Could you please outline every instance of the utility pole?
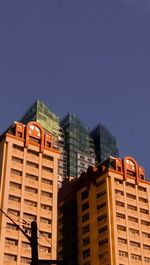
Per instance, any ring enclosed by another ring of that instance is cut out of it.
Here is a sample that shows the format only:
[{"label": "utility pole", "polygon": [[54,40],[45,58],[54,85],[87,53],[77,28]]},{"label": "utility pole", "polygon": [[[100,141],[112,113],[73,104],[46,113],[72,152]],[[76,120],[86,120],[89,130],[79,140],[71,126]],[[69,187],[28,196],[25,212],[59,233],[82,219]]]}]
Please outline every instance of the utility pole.
[{"label": "utility pole", "polygon": [[28,240],[30,242],[31,246],[32,254],[32,258],[31,265],[38,265],[38,248],[37,231],[37,223],[34,221],[31,222],[31,237],[27,235],[25,231],[17,224],[16,223],[12,218],[1,209],[0,210],[6,217],[12,221],[15,225],[24,235]]}]

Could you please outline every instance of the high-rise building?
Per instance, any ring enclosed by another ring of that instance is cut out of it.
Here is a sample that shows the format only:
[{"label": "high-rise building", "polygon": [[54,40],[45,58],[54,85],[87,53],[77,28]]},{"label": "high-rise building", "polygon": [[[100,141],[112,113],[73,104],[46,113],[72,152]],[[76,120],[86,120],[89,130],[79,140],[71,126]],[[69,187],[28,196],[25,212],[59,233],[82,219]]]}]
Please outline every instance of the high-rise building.
[{"label": "high-rise building", "polygon": [[[38,228],[39,250],[39,259],[56,259],[57,237],[57,187],[58,167],[59,151],[55,149],[52,135],[44,131],[40,124],[36,122],[30,122],[26,125],[16,122],[0,137],[0,208],[6,213],[30,236],[31,230],[31,221],[37,221]],[[18,228],[0,211],[0,248],[1,252],[0,265],[21,265],[30,264],[31,256],[31,251],[30,244],[28,241]]]},{"label": "high-rise building", "polygon": [[67,164],[66,166],[67,155],[64,148],[64,134],[63,130],[60,126],[60,121],[59,116],[54,113],[44,102],[40,100],[36,100],[33,104],[26,112],[20,120],[23,124],[26,124],[31,121],[35,121],[39,123],[43,127],[45,131],[51,133],[55,142],[55,145],[58,146],[60,153],[60,158],[58,166],[58,184],[61,188],[61,184],[64,178],[67,174]]},{"label": "high-rise building", "polygon": [[113,136],[107,128],[100,123],[91,131],[91,133],[90,134],[94,142],[96,158],[97,161],[95,162],[99,163],[105,160],[110,156],[118,157],[119,156],[118,145],[117,139]]},{"label": "high-rise building", "polygon": [[[150,183],[146,179],[143,168],[131,157],[126,157],[122,160],[118,158],[111,157],[96,167],[90,167],[87,171],[87,173],[83,173],[79,179],[64,184],[60,192],[58,222],[59,220],[58,233],[58,256],[66,258],[66,264],[72,264],[73,256],[77,259],[77,265],[132,265],[145,265],[150,263]],[[71,242],[72,246],[74,245],[74,250],[68,247],[68,242],[70,238],[63,241],[68,227],[71,232],[75,226],[77,228],[76,237],[74,234],[74,242]],[[74,220],[70,219],[65,219],[68,210],[68,214],[75,211],[74,215]],[[71,201],[72,199],[75,205],[72,208],[66,207]],[[69,260],[66,254],[67,247],[71,256]],[[73,186],[69,194],[69,186]],[[66,190],[65,184],[68,186]]]},{"label": "high-rise building", "polygon": [[89,130],[79,118],[73,113],[69,113],[61,120],[61,125],[64,131],[65,137],[65,149],[67,153],[67,175],[70,176],[76,177],[78,176],[80,172],[85,170],[86,166],[83,161],[79,161],[81,155],[82,156],[86,158],[84,160],[92,164],[93,166],[95,163],[95,155],[93,141],[91,137],[89,135]]}]

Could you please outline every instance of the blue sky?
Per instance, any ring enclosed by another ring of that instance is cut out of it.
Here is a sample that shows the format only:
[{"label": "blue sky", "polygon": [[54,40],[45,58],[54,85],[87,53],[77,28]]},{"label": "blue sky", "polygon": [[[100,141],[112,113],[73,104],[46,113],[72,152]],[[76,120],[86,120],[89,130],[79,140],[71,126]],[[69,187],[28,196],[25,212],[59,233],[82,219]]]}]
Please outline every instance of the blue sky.
[{"label": "blue sky", "polygon": [[149,139],[150,131],[150,113],[149,109],[150,101],[150,36],[149,32],[150,18],[150,0],[144,0],[74,0],[49,0],[15,1],[7,0],[0,2],[0,115],[0,131],[3,132],[14,120],[18,120],[36,98],[42,99],[61,117],[69,111],[74,112],[91,128],[100,121],[118,138],[121,157],[131,155],[146,169],[146,176],[150,176],[150,168],[149,157],[150,143]]}]

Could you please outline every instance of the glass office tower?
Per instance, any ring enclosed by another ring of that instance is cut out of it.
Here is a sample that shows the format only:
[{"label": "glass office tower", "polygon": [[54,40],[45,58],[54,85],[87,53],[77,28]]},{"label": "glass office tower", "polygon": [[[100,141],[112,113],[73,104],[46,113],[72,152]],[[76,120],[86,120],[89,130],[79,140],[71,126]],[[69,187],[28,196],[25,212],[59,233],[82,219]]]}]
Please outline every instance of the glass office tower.
[{"label": "glass office tower", "polygon": [[30,121],[35,121],[40,123],[45,130],[53,134],[53,136],[55,139],[56,140],[58,139],[59,131],[59,118],[44,102],[40,100],[36,100],[30,108],[29,108],[21,119],[21,122],[25,124],[26,124]]},{"label": "glass office tower", "polygon": [[77,153],[80,152],[86,156],[91,155],[89,156],[95,157],[93,141],[90,136],[89,134],[89,130],[79,118],[73,113],[68,113],[63,119],[61,122],[61,125],[64,130],[65,138],[65,146],[67,154],[67,170],[68,176],[72,176],[77,177],[78,166],[77,161]]},{"label": "glass office tower", "polygon": [[90,134],[93,139],[95,148],[96,157],[97,163],[99,163],[105,160],[110,156],[118,157],[119,156],[118,145],[117,139],[111,134],[109,130],[100,123],[91,131],[91,133]]}]

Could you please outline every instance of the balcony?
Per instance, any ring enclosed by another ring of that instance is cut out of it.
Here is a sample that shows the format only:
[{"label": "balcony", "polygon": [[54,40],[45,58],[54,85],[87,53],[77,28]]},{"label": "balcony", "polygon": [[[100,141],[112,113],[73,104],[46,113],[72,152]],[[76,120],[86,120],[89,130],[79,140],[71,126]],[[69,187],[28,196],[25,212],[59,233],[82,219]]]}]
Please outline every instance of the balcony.
[{"label": "balcony", "polygon": [[13,239],[18,239],[18,231],[16,230],[6,228],[6,237],[15,238]]},{"label": "balcony", "polygon": [[134,229],[139,230],[139,223],[134,222],[129,220],[128,223],[130,228]]},{"label": "balcony", "polygon": [[32,206],[25,204],[24,205],[24,212],[28,213],[32,213],[32,214],[36,215],[37,211],[37,207]]},{"label": "balcony", "polygon": [[121,202],[125,202],[124,196],[119,194],[115,194],[115,196],[116,200]]},{"label": "balcony", "polygon": [[139,247],[134,246],[130,246],[130,252],[137,255],[141,255],[141,248]]},{"label": "balcony", "polygon": [[54,162],[50,161],[51,160],[45,159],[43,157],[42,165],[48,167],[53,168],[54,166]]},{"label": "balcony", "polygon": [[5,243],[5,252],[10,254],[17,255],[18,246],[14,245],[6,245]]},{"label": "balcony", "polygon": [[119,213],[125,214],[125,207],[124,207],[117,205],[116,206],[116,211]]},{"label": "balcony", "polygon": [[126,192],[128,193],[132,193],[130,194],[136,195],[136,191],[135,188],[134,188],[127,186],[126,187]]},{"label": "balcony", "polygon": [[116,220],[117,220],[117,224],[120,225],[126,226],[126,220],[122,218],[117,217]]},{"label": "balcony", "polygon": [[22,176],[13,174],[11,173],[10,177],[10,181],[13,181],[21,184],[22,180]]},{"label": "balcony", "polygon": [[45,217],[45,216],[50,219],[52,218],[52,211],[47,210],[43,209],[40,208],[40,215],[41,217]]},{"label": "balcony", "polygon": [[52,193],[53,189],[53,186],[51,185],[46,184],[42,183],[41,185],[41,189]]}]

